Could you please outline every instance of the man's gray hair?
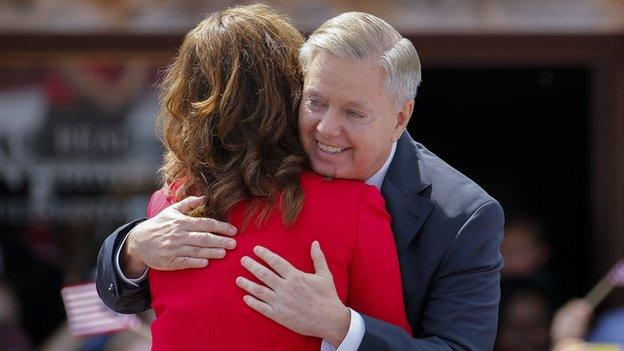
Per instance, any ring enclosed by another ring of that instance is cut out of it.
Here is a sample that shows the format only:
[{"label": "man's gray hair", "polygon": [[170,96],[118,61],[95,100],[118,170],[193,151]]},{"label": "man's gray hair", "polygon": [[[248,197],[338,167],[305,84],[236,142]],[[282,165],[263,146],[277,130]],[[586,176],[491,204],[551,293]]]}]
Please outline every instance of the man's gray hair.
[{"label": "man's gray hair", "polygon": [[386,72],[385,88],[389,94],[395,96],[400,105],[415,98],[421,79],[420,61],[417,52],[412,43],[389,24],[380,18],[373,15],[360,12],[347,12],[328,20],[312,33],[300,49],[299,56],[304,73],[306,73],[310,64],[319,50],[325,50],[339,57],[355,61],[365,61],[370,58],[379,59]]}]

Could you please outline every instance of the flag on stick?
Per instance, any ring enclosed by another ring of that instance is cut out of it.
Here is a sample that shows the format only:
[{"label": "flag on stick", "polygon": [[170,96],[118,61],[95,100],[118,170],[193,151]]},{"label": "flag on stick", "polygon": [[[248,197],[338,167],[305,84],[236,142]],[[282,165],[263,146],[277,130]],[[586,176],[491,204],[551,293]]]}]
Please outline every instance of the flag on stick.
[{"label": "flag on stick", "polygon": [[624,259],[621,259],[616,263],[610,271],[607,276],[607,278],[611,284],[612,285],[616,287],[624,287]]},{"label": "flag on stick", "polygon": [[616,263],[605,277],[599,281],[597,285],[593,287],[591,291],[585,296],[585,300],[594,308],[612,291],[614,287],[624,287],[624,258],[616,262]]},{"label": "flag on stick", "polygon": [[61,289],[61,293],[67,313],[69,329],[73,336],[80,337],[108,333],[130,328],[134,330],[141,326],[141,322],[136,315],[127,315],[118,313],[111,310],[103,303],[97,293],[95,282],[75,285],[67,286]]}]

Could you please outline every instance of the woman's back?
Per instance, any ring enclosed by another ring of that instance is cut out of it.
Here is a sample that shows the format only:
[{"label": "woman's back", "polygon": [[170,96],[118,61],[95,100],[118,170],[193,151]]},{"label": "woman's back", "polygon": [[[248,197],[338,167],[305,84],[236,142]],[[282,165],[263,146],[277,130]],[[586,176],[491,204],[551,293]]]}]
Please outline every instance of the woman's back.
[{"label": "woman's back", "polygon": [[[243,256],[255,257],[252,249],[257,245],[265,246],[287,260],[299,270],[314,273],[310,252],[311,242],[318,240],[326,256],[339,297],[345,304],[361,313],[373,316],[401,326],[409,332],[403,304],[400,273],[389,218],[378,190],[361,182],[338,180],[329,182],[312,173],[304,173],[300,179],[305,195],[304,205],[293,227],[286,230],[279,209],[269,215],[265,225],[259,229],[252,218],[246,229],[241,231],[245,205],[238,205],[230,212],[230,222],[238,228],[237,247],[220,260],[212,260],[206,268],[180,271],[150,271],[149,276],[152,302],[157,318],[152,325],[153,350],[319,350],[321,339],[302,336],[283,327],[248,307],[243,301],[244,291],[236,286],[235,281],[239,275],[257,282],[255,278],[241,266],[240,261]],[[153,216],[170,204],[161,190],[151,198],[148,216]]]}]

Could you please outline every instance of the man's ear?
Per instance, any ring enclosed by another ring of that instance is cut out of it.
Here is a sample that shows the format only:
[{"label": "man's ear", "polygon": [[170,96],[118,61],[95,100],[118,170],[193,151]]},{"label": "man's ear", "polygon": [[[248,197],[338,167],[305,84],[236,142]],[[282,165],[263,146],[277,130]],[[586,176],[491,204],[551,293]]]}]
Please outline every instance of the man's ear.
[{"label": "man's ear", "polygon": [[393,132],[393,142],[395,142],[399,139],[406,128],[410,120],[414,107],[414,99],[411,99],[405,102],[397,114],[397,118],[395,128]]}]

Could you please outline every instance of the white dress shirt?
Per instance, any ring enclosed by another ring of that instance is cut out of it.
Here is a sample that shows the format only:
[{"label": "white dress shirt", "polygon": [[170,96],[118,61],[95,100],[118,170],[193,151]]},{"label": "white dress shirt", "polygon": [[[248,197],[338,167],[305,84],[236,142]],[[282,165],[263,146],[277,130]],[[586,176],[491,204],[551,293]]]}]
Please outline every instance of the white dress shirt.
[{"label": "white dress shirt", "polygon": [[120,265],[120,256],[121,250],[125,244],[125,242],[128,237],[130,233],[128,233],[121,243],[116,253],[115,266],[117,272],[122,279],[123,282],[132,287],[138,287],[140,283],[141,283],[147,279],[147,273],[148,269],[146,269],[140,277],[132,279],[133,278],[127,278],[122,271]]},{"label": "white dress shirt", "polygon": [[[323,339],[321,346],[321,351],[357,351],[365,333],[365,325],[362,316],[357,312],[349,308],[351,315],[349,328],[344,340],[337,349]],[[386,161],[379,170],[366,181],[366,184],[372,185],[381,191],[381,186],[391,163],[395,155],[397,143],[396,142],[391,146],[391,151]],[[123,273],[120,267],[119,260],[121,249],[125,243],[127,236],[122,242],[119,249],[116,254],[115,265],[118,273],[124,282],[130,286],[136,287],[147,278],[147,269],[139,278],[133,279],[127,278]]]}]

